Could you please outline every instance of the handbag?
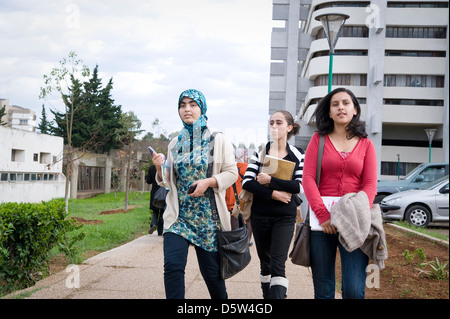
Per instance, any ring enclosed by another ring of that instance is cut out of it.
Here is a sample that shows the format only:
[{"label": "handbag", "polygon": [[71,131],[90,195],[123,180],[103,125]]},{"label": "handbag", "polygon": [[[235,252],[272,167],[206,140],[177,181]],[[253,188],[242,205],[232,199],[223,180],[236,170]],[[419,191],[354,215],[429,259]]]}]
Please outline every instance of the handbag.
[{"label": "handbag", "polygon": [[[238,196],[239,200],[240,201],[236,200],[235,204],[232,211],[233,216],[235,216],[240,213],[242,213],[244,220],[248,220],[250,218],[251,214],[251,209],[253,201],[254,196],[253,193],[248,191],[244,189],[242,189]],[[265,144],[262,148],[261,155],[261,165],[264,163],[266,147]]]},{"label": "handbag", "polygon": [[248,232],[244,220],[243,215],[239,213],[238,220],[238,226],[236,229],[229,231],[217,230],[217,236],[219,251],[221,274],[222,279],[228,279],[242,270],[250,263],[251,257],[249,247],[249,243]]},{"label": "handbag", "polygon": [[242,214],[244,220],[248,220],[250,218],[251,214],[251,209],[253,201],[253,193],[250,192],[246,190],[242,189],[237,198],[238,198],[240,202],[238,205],[238,201],[236,201],[232,212],[233,216],[237,215]]},{"label": "handbag", "polygon": [[[309,222],[310,208],[308,207],[307,215],[305,221],[297,224],[296,229],[293,247],[289,255],[293,263],[299,265],[307,267],[311,266],[310,265],[310,238],[311,228]],[[317,159],[316,178],[316,182],[317,186],[319,186],[321,170],[321,164],[323,155],[325,136],[320,136],[319,143],[318,155]]]},{"label": "handbag", "polygon": [[294,242],[292,251],[290,252],[289,256],[294,264],[303,266],[308,267],[310,266],[310,236],[311,228],[307,222],[301,222],[296,225],[296,229]]},{"label": "handbag", "polygon": [[165,207],[166,203],[166,198],[168,190],[164,187],[159,187],[157,191],[155,193],[152,200],[152,203],[155,208],[162,209]]},{"label": "handbag", "polygon": [[[249,248],[249,243],[248,232],[241,212],[238,217],[238,226],[236,229],[228,231],[220,230],[222,229],[217,230],[217,237],[221,274],[222,279],[228,279],[245,268],[250,262],[251,258]],[[210,187],[206,193],[210,199],[212,214],[214,220],[219,220],[218,212],[214,192]],[[211,177],[212,173],[214,146],[213,142],[216,132],[214,132],[211,137],[210,144],[210,158],[207,171],[207,177]],[[239,197],[237,197],[235,192],[236,200],[239,204]]]}]

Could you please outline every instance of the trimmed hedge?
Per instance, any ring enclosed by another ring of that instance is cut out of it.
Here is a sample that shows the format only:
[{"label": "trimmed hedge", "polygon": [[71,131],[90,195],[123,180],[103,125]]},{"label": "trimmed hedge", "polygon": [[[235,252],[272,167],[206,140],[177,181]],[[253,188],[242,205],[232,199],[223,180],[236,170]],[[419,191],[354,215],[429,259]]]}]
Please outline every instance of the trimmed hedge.
[{"label": "trimmed hedge", "polygon": [[65,203],[61,200],[52,200],[52,201],[37,203],[6,203],[0,204],[0,282],[6,283],[8,289],[21,289],[33,284],[43,276],[48,268],[49,253],[55,245],[59,245],[64,242],[65,232],[72,230],[75,226],[72,220],[68,219],[65,210]]}]

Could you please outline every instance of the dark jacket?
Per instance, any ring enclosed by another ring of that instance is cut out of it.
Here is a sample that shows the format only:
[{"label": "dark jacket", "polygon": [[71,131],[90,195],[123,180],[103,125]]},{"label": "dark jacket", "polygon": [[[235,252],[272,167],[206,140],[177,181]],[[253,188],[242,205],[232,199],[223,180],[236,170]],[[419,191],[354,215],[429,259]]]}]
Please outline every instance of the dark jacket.
[{"label": "dark jacket", "polygon": [[[297,207],[300,203],[296,194],[303,193],[303,189],[301,184],[303,171],[304,151],[287,143],[286,147],[288,154],[284,159],[296,163],[292,180],[288,181],[282,180],[272,177],[268,187],[262,185],[255,179],[260,170],[261,165],[261,148],[254,153],[244,176],[243,185],[243,189],[254,193],[254,198],[251,211],[253,216],[296,216],[297,211]],[[286,191],[293,194],[290,202],[288,204],[272,199],[271,197],[274,190]],[[271,144],[267,142],[266,149],[266,154],[269,152]]]},{"label": "dark jacket", "polygon": [[152,200],[156,191],[161,187],[157,184],[156,179],[156,172],[157,174],[156,167],[153,165],[149,167],[148,173],[146,177],[146,181],[147,183],[152,185],[150,196],[150,209],[152,210],[156,210],[159,208],[155,208],[152,203]]}]

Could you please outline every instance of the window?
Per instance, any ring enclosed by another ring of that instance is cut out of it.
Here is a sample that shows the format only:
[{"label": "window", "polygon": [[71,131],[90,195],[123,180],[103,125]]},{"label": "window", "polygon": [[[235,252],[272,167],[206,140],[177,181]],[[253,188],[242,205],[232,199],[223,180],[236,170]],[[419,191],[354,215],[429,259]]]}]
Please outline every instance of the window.
[{"label": "window", "polygon": [[35,153],[33,155],[33,161],[38,162],[39,154]]},{"label": "window", "polygon": [[11,161],[14,162],[24,162],[25,160],[25,151],[23,150],[16,149],[12,149],[11,154]]},{"label": "window", "polygon": [[20,182],[41,181],[45,182],[52,181],[57,181],[59,180],[58,175],[60,174],[56,173],[35,173],[13,172],[2,172],[0,175],[0,181]]},{"label": "window", "polygon": [[[365,74],[333,74],[332,85],[349,86],[366,86],[367,84],[367,75]],[[315,78],[314,85],[317,86],[324,86],[328,85],[328,75],[322,75]]]},{"label": "window", "polygon": [[420,173],[423,177],[423,181],[426,182],[431,182],[445,176],[446,172],[446,168],[444,167],[429,167]]},{"label": "window", "polygon": [[385,75],[384,78],[384,86],[388,86],[386,87],[392,86],[396,86],[396,75]]},{"label": "window", "polygon": [[52,157],[50,153],[46,153],[42,152],[40,154],[40,163],[45,164],[51,164],[51,161]]},{"label": "window", "polygon": [[[432,27],[429,28],[425,27],[386,27],[386,37],[389,38],[446,38],[446,28]],[[345,32],[345,26],[344,29]]]},{"label": "window", "polygon": [[440,88],[444,87],[444,76],[424,75],[392,75],[386,74],[384,77],[384,86],[391,87],[427,87]]},{"label": "window", "polygon": [[416,167],[420,164],[419,163],[391,162],[383,162],[382,160],[381,165],[381,175],[391,175],[404,176],[411,171]]},{"label": "window", "polygon": [[443,106],[443,100],[423,100],[403,99],[385,99],[384,98],[383,103],[387,105],[411,105],[430,106]]}]

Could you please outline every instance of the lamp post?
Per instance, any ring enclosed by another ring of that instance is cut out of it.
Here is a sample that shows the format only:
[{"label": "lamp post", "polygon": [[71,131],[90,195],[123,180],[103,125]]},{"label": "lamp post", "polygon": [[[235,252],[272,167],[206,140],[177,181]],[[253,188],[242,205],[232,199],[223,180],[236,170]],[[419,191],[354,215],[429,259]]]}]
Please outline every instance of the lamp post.
[{"label": "lamp post", "polygon": [[328,85],[328,93],[331,92],[332,80],[333,57],[336,44],[341,32],[341,30],[345,22],[349,17],[349,15],[337,13],[328,13],[324,14],[321,14],[315,17],[316,20],[321,22],[327,38],[330,50],[329,70]]},{"label": "lamp post", "polygon": [[424,129],[425,132],[428,138],[429,142],[429,162],[431,162],[431,150],[432,142],[436,129]]}]

